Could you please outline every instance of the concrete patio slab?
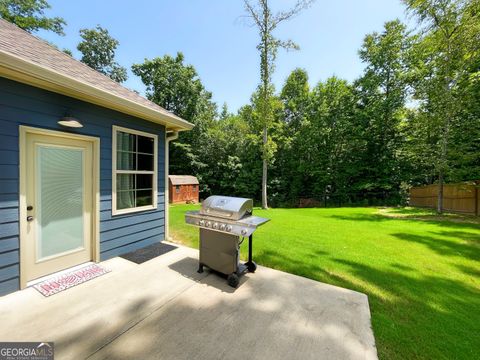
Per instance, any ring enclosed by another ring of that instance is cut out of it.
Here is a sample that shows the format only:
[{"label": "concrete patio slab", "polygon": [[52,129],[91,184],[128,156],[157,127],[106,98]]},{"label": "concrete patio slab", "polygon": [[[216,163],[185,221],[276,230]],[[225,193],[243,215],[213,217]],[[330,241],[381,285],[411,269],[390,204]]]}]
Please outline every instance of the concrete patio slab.
[{"label": "concrete patio slab", "polygon": [[115,258],[101,263],[113,272],[47,298],[30,288],[0,298],[0,341],[55,341],[55,359],[130,359],[134,358],[153,359],[237,359],[247,356],[252,359],[377,359],[375,343],[370,324],[370,315],[367,297],[362,294],[260,266],[255,274],[246,274],[237,290],[230,288],[223,279],[207,271],[201,275],[196,273],[198,251],[180,246],[175,250],[139,265],[120,258]]}]

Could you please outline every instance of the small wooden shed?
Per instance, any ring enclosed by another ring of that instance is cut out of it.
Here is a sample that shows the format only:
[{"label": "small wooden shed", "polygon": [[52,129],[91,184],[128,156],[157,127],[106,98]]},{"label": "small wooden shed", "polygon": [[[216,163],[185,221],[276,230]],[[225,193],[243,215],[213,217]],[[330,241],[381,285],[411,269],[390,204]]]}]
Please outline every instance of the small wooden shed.
[{"label": "small wooden shed", "polygon": [[195,176],[183,175],[169,175],[169,203],[190,202],[199,202],[199,184],[198,180]]}]

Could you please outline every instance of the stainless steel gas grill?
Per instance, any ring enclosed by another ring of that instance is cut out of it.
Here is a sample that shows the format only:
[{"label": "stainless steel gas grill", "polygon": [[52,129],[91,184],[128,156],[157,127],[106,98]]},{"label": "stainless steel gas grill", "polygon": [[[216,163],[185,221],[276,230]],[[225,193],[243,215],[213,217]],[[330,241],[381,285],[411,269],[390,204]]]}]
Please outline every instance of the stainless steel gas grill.
[{"label": "stainless steel gas grill", "polygon": [[[203,272],[204,266],[228,276],[227,279],[230,286],[237,287],[239,282],[239,277],[248,271],[255,272],[256,266],[252,259],[252,250],[253,232],[261,225],[269,221],[269,219],[252,216],[253,204],[252,199],[221,196],[212,196],[203,201],[200,211],[188,211],[185,216],[186,223],[200,228],[200,255],[198,272]],[[246,236],[249,240],[248,261],[244,264],[239,263],[239,254],[240,246]]]}]

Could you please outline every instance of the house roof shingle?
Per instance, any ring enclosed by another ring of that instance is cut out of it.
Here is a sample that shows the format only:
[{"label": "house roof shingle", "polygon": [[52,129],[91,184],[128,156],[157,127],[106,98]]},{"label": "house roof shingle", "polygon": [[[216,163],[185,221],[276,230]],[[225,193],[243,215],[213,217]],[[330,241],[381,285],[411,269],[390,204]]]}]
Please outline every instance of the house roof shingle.
[{"label": "house roof shingle", "polygon": [[[14,25],[0,18],[0,76],[11,77],[16,80],[15,73],[23,73],[21,79],[28,83],[29,76],[35,80],[35,85],[39,87],[56,79],[57,84],[53,87],[54,91],[60,92],[70,96],[80,98],[95,103],[155,122],[161,123],[174,130],[186,130],[191,129],[193,125],[134,92],[128,89],[49,44]],[[43,73],[45,77],[40,79],[39,72]],[[143,117],[139,115],[145,113]]]}]

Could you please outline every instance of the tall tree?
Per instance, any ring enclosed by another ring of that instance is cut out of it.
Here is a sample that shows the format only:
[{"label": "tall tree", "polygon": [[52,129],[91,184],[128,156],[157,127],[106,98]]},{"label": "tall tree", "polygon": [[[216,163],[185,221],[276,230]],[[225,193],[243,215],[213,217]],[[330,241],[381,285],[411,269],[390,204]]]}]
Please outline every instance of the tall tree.
[{"label": "tall tree", "polygon": [[[201,178],[205,173],[208,162],[202,149],[208,130],[213,124],[214,120],[217,116],[216,104],[212,100],[212,94],[206,90],[195,68],[191,65],[184,63],[184,57],[182,53],[178,53],[175,57],[168,55],[151,59],[147,59],[142,63],[132,65],[132,72],[140,78],[147,88],[146,95],[148,99],[181,117],[195,124],[194,130],[180,133],[178,141],[172,143],[170,170],[172,174],[196,174],[203,182],[203,186],[209,185],[206,180]],[[204,187],[203,192],[208,191],[208,188]]]},{"label": "tall tree", "polygon": [[478,35],[480,19],[480,1],[476,0],[404,0],[410,12],[416,16],[420,25],[421,40],[416,48],[417,52],[417,68],[418,76],[415,83],[416,97],[421,103],[421,108],[435,135],[437,140],[434,145],[436,150],[434,159],[435,169],[438,175],[438,191],[437,210],[440,214],[443,210],[443,192],[445,177],[450,168],[448,157],[453,136],[453,129],[457,128],[462,119],[460,115],[464,87],[459,86],[472,61],[478,59],[472,54],[478,54]]},{"label": "tall tree", "polygon": [[249,0],[244,0],[245,8],[249,17],[257,28],[260,37],[260,41],[257,47],[260,53],[260,72],[261,82],[259,88],[259,111],[261,120],[263,124],[262,137],[262,208],[268,208],[267,193],[267,180],[268,164],[273,156],[273,146],[272,141],[269,137],[268,132],[274,118],[272,100],[274,90],[271,79],[278,50],[283,49],[289,50],[298,49],[298,46],[292,40],[283,41],[275,37],[273,33],[279,24],[292,18],[297,15],[311,4],[314,0],[298,0],[294,7],[287,11],[282,11],[274,13],[269,5],[268,0],[258,0],[254,3]]},{"label": "tall tree", "polygon": [[359,119],[364,126],[364,135],[366,146],[364,153],[365,163],[363,174],[363,191],[370,192],[371,196],[383,198],[388,197],[397,192],[401,181],[400,159],[398,157],[402,139],[400,129],[401,124],[404,118],[404,110],[407,96],[408,52],[412,39],[407,35],[406,28],[400,21],[396,20],[385,23],[382,33],[375,32],[366,36],[359,52],[362,62],[366,65],[363,75],[356,81],[356,85],[359,98]]},{"label": "tall tree", "polygon": [[205,89],[194,66],[184,63],[185,59],[183,53],[178,52],[175,57],[168,55],[151,59],[146,59],[142,64],[134,64],[132,67],[132,72],[141,78],[143,83],[147,86],[147,98],[168,110],[189,121],[194,123],[202,109],[198,105],[202,98],[211,99],[211,93]]},{"label": "tall tree", "polygon": [[280,93],[280,98],[284,105],[284,121],[288,126],[290,135],[294,136],[301,126],[302,122],[306,120],[308,113],[310,91],[307,72],[303,69],[295,69],[288,77]]},{"label": "tall tree", "polygon": [[270,177],[273,181],[273,193],[272,200],[276,200],[277,203],[289,203],[296,205],[296,199],[303,192],[305,181],[304,182],[305,174],[301,170],[302,168],[299,153],[302,148],[302,140],[299,134],[300,130],[305,126],[309,119],[309,112],[311,95],[307,72],[303,69],[294,69],[287,78],[280,93],[280,101],[283,106],[280,113],[279,125],[277,129],[278,136],[276,140],[277,150],[275,161],[271,166]]},{"label": "tall tree", "polygon": [[224,120],[230,117],[231,115],[228,109],[228,106],[226,102],[224,102],[221,109],[220,116],[220,120]]},{"label": "tall tree", "polygon": [[0,0],[0,17],[12,23],[29,32],[34,32],[41,29],[54,32],[60,35],[64,35],[64,27],[66,23],[64,19],[60,17],[49,17],[45,15],[45,11],[51,8],[50,4],[45,0]]},{"label": "tall tree", "polygon": [[243,157],[246,148],[250,147],[249,138],[249,134],[250,130],[244,119],[239,116],[230,115],[212,123],[202,136],[201,158],[206,165],[201,172],[201,176],[203,181],[208,184],[208,188],[204,190],[203,195],[213,194],[230,194],[238,196],[250,196],[249,190],[243,174],[248,167],[247,163]]},{"label": "tall tree", "polygon": [[115,61],[115,52],[119,44],[118,40],[111,37],[107,29],[103,28],[98,24],[94,29],[81,29],[80,34],[82,41],[78,44],[77,48],[82,54],[81,61],[92,68],[108,76],[113,80],[120,83],[127,80],[127,70]]},{"label": "tall tree", "polygon": [[311,109],[308,122],[303,126],[299,135],[300,141],[298,161],[300,166],[299,173],[304,175],[307,181],[304,186],[309,195],[317,199],[328,199],[337,204],[348,200],[354,186],[353,180],[358,180],[360,169],[357,159],[363,151],[361,140],[361,128],[356,118],[355,105],[357,100],[354,94],[353,87],[345,81],[332,76],[323,83],[321,82],[313,89],[311,97]]}]

